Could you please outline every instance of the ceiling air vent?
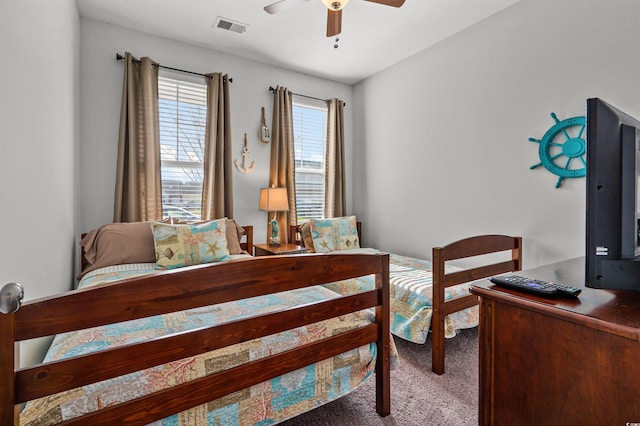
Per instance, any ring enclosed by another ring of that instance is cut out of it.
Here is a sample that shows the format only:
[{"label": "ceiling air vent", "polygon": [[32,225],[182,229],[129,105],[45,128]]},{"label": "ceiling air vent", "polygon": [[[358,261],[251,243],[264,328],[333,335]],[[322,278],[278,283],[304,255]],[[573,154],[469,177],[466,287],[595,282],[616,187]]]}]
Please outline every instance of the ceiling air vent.
[{"label": "ceiling air vent", "polygon": [[244,33],[246,30],[248,25],[235,21],[230,20],[226,18],[217,17],[215,22],[214,27],[239,33]]}]

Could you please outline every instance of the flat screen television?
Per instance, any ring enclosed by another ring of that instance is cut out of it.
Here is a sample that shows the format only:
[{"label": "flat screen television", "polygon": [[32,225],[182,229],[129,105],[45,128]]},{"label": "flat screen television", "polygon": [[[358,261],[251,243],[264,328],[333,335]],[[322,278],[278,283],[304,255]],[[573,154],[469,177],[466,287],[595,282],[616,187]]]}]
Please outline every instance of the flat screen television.
[{"label": "flat screen television", "polygon": [[586,286],[592,288],[640,291],[640,121],[597,98],[587,99],[587,119],[586,228]]}]

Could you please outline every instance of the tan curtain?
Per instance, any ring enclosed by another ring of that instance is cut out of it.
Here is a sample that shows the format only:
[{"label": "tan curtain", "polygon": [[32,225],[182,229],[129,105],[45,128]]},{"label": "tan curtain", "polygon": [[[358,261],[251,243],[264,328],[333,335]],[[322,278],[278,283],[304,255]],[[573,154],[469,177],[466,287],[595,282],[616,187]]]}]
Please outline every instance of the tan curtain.
[{"label": "tan curtain", "polygon": [[334,98],[328,102],[328,124],[326,150],[325,185],[325,218],[346,216],[345,172],[344,157],[344,102]]},{"label": "tan curtain", "polygon": [[125,55],[124,76],[120,122],[114,213],[114,222],[129,222],[151,220],[160,220],[162,216],[162,199],[160,170],[158,100],[158,68],[156,63],[149,58],[135,59],[128,51]]},{"label": "tan curtain", "polygon": [[228,76],[217,73],[207,75],[207,114],[205,136],[204,169],[201,218],[207,220],[225,217],[233,218],[232,143]]},{"label": "tan curtain", "polygon": [[[289,226],[297,223],[297,216],[295,198],[295,181],[294,174],[295,168],[293,146],[293,130],[292,97],[291,93],[288,89],[278,86],[274,92],[273,113],[271,136],[270,170],[269,179],[270,186],[287,187],[289,212],[277,212],[276,217],[280,231],[279,235],[282,243],[287,243]],[[269,224],[267,230],[267,241],[270,236]],[[267,223],[271,220],[272,214],[268,214]]]}]

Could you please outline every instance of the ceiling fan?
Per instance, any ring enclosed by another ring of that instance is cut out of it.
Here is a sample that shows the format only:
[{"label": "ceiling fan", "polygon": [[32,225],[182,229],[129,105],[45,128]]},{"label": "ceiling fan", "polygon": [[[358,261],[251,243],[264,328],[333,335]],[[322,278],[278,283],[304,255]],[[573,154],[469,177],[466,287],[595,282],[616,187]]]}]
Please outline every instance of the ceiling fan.
[{"label": "ceiling fan", "polygon": [[[325,4],[328,9],[327,22],[327,37],[331,37],[341,33],[342,15],[342,10],[350,0],[320,0]],[[310,0],[281,0],[279,1],[264,7],[264,9],[267,13],[274,14],[282,11],[302,3],[309,1]],[[371,2],[389,6],[398,7],[402,6],[406,0],[364,0]]]}]

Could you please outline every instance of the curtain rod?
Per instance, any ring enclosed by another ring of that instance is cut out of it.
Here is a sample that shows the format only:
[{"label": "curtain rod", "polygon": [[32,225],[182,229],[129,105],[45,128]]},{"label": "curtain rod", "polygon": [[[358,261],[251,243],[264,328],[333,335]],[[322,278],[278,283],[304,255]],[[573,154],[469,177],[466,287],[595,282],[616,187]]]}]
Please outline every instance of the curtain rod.
[{"label": "curtain rod", "polygon": [[[322,101],[327,102],[328,100],[315,97],[291,92],[294,95],[312,99]],[[271,86],[270,85],[269,90],[269,91],[273,93],[277,90]],[[346,103],[344,103],[343,104],[346,108]]]},{"label": "curtain rod", "polygon": [[[158,67],[162,68],[179,72],[208,77],[206,74],[204,74],[192,71],[184,70],[157,64]],[[125,59],[125,57],[118,53],[116,53],[116,59],[119,61]],[[228,80],[231,84],[233,82],[233,78],[228,78]]]}]

